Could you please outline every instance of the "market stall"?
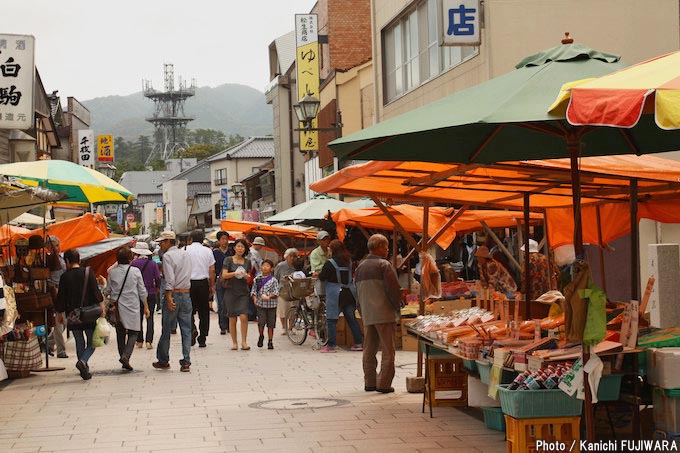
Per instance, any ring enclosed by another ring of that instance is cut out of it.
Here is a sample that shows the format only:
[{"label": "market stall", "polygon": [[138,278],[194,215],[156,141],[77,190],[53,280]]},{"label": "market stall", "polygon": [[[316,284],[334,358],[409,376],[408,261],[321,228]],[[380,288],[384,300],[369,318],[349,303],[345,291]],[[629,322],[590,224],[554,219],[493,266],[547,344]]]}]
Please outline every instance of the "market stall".
[{"label": "market stall", "polygon": [[235,237],[243,235],[247,236],[251,240],[256,236],[262,236],[267,246],[277,251],[281,257],[286,249],[291,247],[295,247],[301,250],[306,249],[308,244],[311,245],[315,244],[316,232],[314,231],[301,230],[293,227],[269,225],[265,223],[241,221],[229,220],[221,220],[221,229],[228,232]]}]

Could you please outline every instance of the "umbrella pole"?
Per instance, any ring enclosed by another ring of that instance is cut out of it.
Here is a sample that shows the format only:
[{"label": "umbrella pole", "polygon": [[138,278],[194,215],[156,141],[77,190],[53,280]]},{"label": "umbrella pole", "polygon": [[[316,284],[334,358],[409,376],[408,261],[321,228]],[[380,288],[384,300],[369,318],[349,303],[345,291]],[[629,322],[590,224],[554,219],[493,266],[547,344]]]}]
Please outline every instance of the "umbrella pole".
[{"label": "umbrella pole", "polygon": [[[524,264],[523,268],[525,272],[524,273],[524,280],[525,292],[524,296],[525,306],[525,319],[530,321],[531,317],[530,299],[531,291],[531,283],[532,285],[531,276],[529,270],[530,257],[529,240],[530,206],[530,194],[526,191],[524,194]],[[516,305],[520,301],[515,301]]]},{"label": "umbrella pole", "polygon": [[639,301],[640,297],[639,272],[639,261],[640,257],[639,248],[639,227],[637,218],[638,216],[638,180],[633,178],[630,181],[630,207],[631,237],[631,299]]},{"label": "umbrella pole", "polygon": [[[584,259],[584,252],[582,236],[581,208],[580,201],[581,192],[580,185],[579,165],[580,143],[578,137],[573,132],[567,133],[567,145],[570,155],[571,170],[573,211],[574,219],[574,246],[576,259]],[[586,430],[586,441],[593,442],[595,438],[594,427],[594,414],[591,391],[588,378],[588,373],[584,372],[584,390],[585,396],[584,407],[584,411]],[[586,345],[582,345],[582,362],[584,366],[587,364],[590,354],[590,348]]]}]

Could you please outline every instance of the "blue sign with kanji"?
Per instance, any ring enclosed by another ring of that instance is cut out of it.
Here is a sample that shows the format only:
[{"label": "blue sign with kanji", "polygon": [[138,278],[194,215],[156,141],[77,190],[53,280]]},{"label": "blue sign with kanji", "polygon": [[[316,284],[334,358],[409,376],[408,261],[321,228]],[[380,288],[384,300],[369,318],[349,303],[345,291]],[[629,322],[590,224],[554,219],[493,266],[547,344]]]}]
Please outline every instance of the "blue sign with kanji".
[{"label": "blue sign with kanji", "polygon": [[481,43],[480,33],[482,12],[479,0],[442,0],[442,22],[441,27],[442,45],[455,46],[475,46]]}]

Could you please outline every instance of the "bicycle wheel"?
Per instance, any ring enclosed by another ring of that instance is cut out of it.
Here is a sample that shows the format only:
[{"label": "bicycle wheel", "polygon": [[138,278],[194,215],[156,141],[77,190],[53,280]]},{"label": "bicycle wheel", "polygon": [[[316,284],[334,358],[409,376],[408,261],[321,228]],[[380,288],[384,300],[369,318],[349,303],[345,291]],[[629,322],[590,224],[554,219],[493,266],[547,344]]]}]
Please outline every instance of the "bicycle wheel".
[{"label": "bicycle wheel", "polygon": [[300,312],[301,310],[300,305],[289,308],[286,314],[287,335],[292,344],[299,345],[303,344],[307,336],[307,332],[306,323]]},{"label": "bicycle wheel", "polygon": [[317,340],[320,346],[325,346],[328,342],[328,336],[325,305],[323,302],[321,302],[315,316],[316,320],[315,324],[315,328],[317,335]]}]

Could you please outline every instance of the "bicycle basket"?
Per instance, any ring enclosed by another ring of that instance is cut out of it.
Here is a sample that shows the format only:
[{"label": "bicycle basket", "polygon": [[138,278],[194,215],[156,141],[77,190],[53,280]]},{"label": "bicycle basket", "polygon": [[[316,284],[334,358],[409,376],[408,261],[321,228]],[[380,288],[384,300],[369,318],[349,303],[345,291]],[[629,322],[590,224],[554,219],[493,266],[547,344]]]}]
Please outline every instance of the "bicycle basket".
[{"label": "bicycle basket", "polygon": [[306,278],[296,278],[291,280],[291,295],[295,298],[302,298],[312,294],[314,291],[314,279],[308,277]]}]

